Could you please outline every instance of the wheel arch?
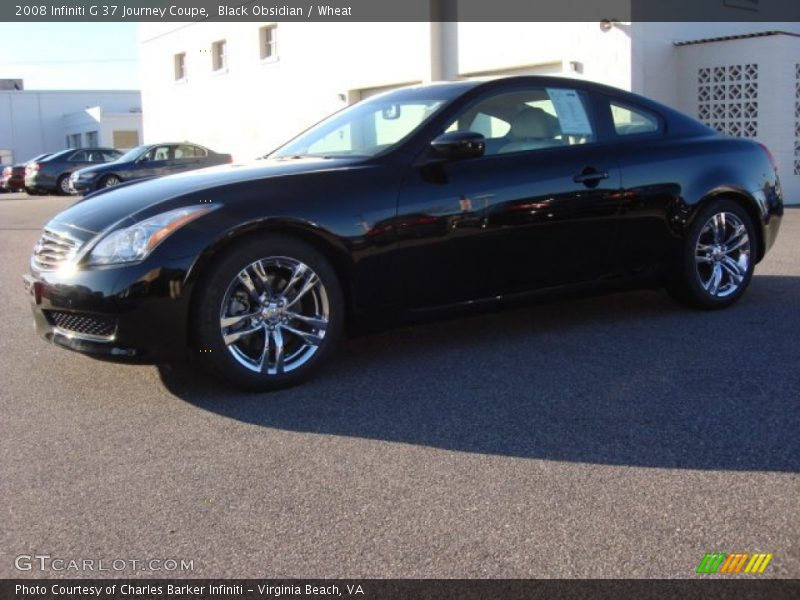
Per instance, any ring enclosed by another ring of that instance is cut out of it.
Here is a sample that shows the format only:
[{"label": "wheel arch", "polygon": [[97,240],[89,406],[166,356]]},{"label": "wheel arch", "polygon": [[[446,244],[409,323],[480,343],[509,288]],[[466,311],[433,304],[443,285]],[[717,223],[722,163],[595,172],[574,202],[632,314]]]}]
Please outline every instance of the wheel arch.
[{"label": "wheel arch", "polygon": [[106,180],[110,177],[114,177],[121,183],[125,182],[124,178],[120,176],[118,172],[110,171],[112,172],[106,172],[101,174],[97,179],[98,184]]},{"label": "wheel arch", "polygon": [[758,201],[752,195],[741,189],[722,187],[714,190],[704,195],[697,203],[693,205],[690,219],[687,223],[688,226],[700,211],[714,201],[725,199],[730,200],[742,207],[751,219],[756,237],[756,249],[757,253],[755,262],[761,261],[766,252],[763,213]]},{"label": "wheel arch", "polygon": [[269,219],[255,223],[246,224],[226,233],[206,248],[192,265],[186,277],[186,287],[189,291],[187,323],[188,342],[192,342],[192,333],[191,322],[194,317],[199,290],[203,280],[210,272],[215,263],[226,253],[238,246],[252,239],[277,234],[292,237],[308,244],[325,257],[330,263],[337,277],[343,293],[345,308],[345,323],[349,322],[353,309],[352,263],[345,249],[333,235],[307,222],[281,219]]}]

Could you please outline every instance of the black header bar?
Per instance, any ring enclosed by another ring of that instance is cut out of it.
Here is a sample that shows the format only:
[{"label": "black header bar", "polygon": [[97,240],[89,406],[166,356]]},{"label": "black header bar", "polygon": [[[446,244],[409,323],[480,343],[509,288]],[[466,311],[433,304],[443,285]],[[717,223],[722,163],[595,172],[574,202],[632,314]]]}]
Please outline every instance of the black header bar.
[{"label": "black header bar", "polygon": [[0,4],[0,21],[21,22],[163,21],[167,22],[212,21],[258,21],[391,22],[411,21],[515,22],[600,21],[677,21],[800,22],[800,3],[795,0],[512,0],[140,0],[11,0]]}]

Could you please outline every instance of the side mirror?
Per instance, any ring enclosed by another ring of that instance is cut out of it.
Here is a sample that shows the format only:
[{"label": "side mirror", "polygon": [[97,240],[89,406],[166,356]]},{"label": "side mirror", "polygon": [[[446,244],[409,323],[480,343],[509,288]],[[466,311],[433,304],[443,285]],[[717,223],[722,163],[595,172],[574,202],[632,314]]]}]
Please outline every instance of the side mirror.
[{"label": "side mirror", "polygon": [[452,159],[462,159],[479,157],[483,155],[485,150],[485,140],[484,135],[470,131],[455,131],[440,135],[431,142],[431,146],[435,154],[443,158]]}]

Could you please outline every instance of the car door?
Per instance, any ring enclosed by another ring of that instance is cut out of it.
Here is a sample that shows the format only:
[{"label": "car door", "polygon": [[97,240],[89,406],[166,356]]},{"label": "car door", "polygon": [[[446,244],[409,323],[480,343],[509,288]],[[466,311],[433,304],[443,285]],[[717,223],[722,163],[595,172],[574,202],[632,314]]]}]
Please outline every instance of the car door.
[{"label": "car door", "polygon": [[174,150],[174,157],[171,164],[170,171],[172,173],[187,171],[199,168],[201,165],[201,155],[198,155],[199,148],[192,145],[184,144],[178,144]]},{"label": "car door", "polygon": [[411,306],[435,305],[490,297],[592,280],[604,275],[615,231],[620,174],[615,161],[608,158],[600,146],[589,95],[571,88],[526,86],[492,92],[463,111],[446,130],[478,132],[485,136],[486,150],[482,157],[462,160],[440,161],[428,153],[411,170],[399,194],[396,234],[399,248],[403,252],[405,303]]},{"label": "car door", "polygon": [[70,172],[96,164],[93,159],[95,154],[93,150],[86,149],[75,151],[67,160],[68,165],[66,170]]},{"label": "car door", "polygon": [[170,161],[171,151],[171,146],[166,144],[153,147],[137,160],[127,179],[135,179],[147,177],[156,177],[165,175]]},{"label": "car door", "polygon": [[612,135],[608,150],[617,157],[621,170],[624,187],[620,195],[620,210],[617,243],[612,260],[617,270],[622,274],[641,271],[671,260],[676,250],[677,240],[675,222],[681,218],[683,190],[680,181],[682,167],[676,163],[676,157],[685,153],[685,148],[675,147],[675,138],[667,138],[664,118],[652,110],[632,103],[605,97],[602,107],[605,116],[610,122],[609,129]]}]

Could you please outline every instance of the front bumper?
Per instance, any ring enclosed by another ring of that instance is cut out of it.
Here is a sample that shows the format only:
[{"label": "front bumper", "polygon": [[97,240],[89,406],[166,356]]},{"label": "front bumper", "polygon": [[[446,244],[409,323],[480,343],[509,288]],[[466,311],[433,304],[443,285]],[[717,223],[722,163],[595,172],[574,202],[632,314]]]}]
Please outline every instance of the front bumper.
[{"label": "front bumper", "polygon": [[84,195],[92,191],[93,191],[97,178],[87,180],[71,176],[69,180],[69,191],[74,194]]},{"label": "front bumper", "polygon": [[23,284],[30,301],[37,334],[62,347],[97,357],[128,362],[154,362],[184,355],[186,350],[189,291],[185,285],[186,275],[194,259],[188,258],[171,261],[158,267],[148,266],[147,261],[139,264],[112,268],[79,270],[71,273],[32,271],[23,277]]}]

